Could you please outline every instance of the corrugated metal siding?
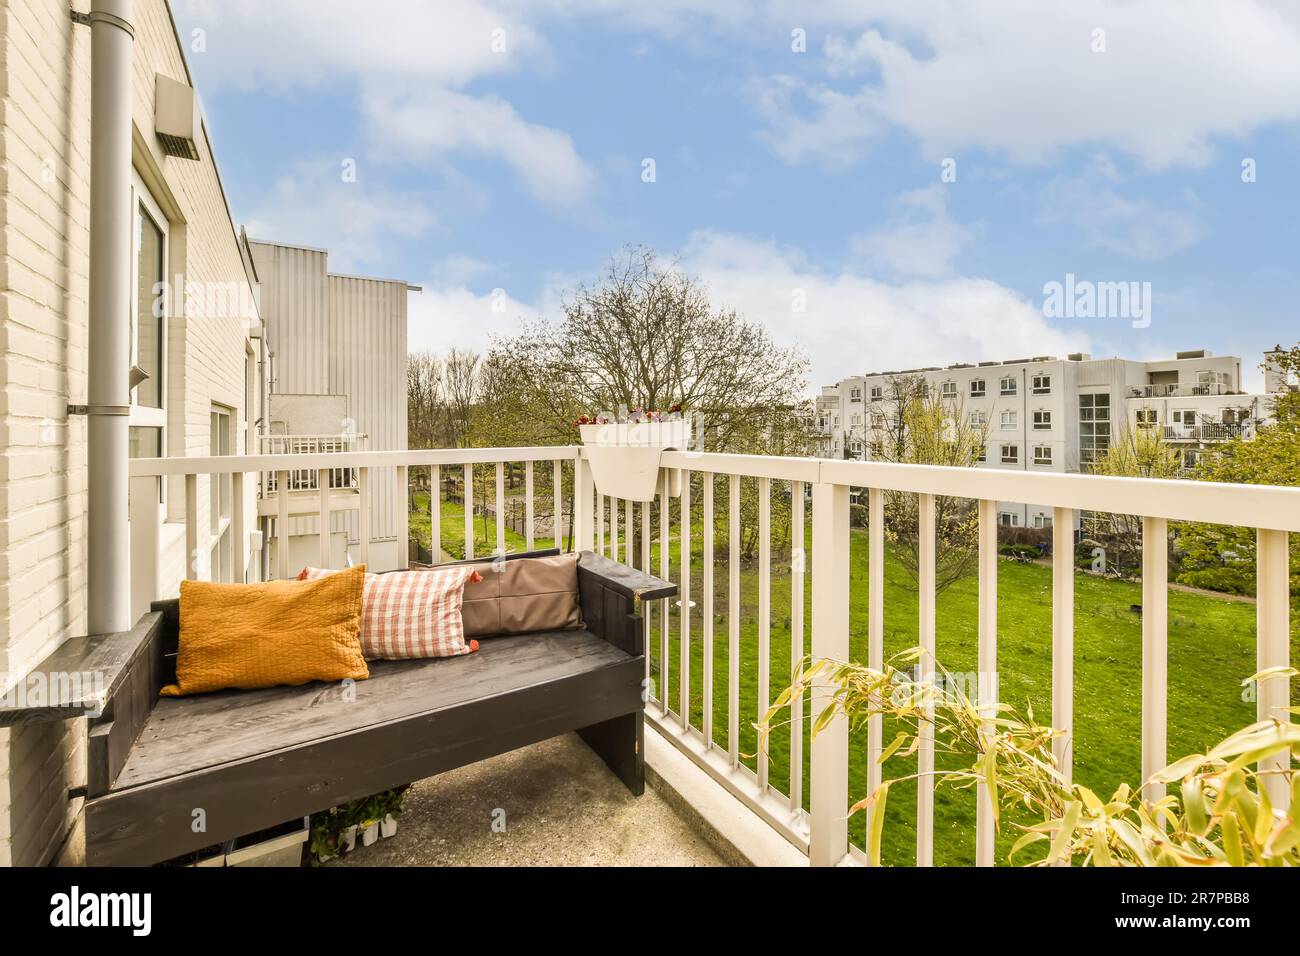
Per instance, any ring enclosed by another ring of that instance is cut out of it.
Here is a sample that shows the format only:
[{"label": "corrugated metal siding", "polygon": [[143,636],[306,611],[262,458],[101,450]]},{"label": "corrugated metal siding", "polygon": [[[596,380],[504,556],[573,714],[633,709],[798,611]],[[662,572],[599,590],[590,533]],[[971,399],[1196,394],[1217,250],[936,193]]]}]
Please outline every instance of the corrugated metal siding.
[{"label": "corrugated metal siding", "polygon": [[[329,359],[327,364],[329,391],[347,395],[357,431],[368,435],[367,450],[402,450],[407,448],[406,370],[407,338],[407,287],[405,282],[330,275],[328,281]],[[398,533],[401,507],[405,507],[405,496],[397,494],[395,469],[372,470],[371,524],[373,540],[394,539]],[[356,539],[355,516],[349,516],[351,538]]]},{"label": "corrugated metal siding", "polygon": [[328,377],[328,326],[326,278],[326,255],[323,251],[252,241],[250,245],[261,284],[261,316],[273,329],[275,393],[330,393]]}]

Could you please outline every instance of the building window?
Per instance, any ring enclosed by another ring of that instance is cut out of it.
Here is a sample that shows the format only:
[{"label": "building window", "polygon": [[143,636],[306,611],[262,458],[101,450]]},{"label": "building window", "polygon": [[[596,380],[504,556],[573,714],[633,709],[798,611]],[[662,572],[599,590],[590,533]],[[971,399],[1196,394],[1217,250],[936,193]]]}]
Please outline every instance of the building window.
[{"label": "building window", "polygon": [[[210,476],[210,532],[213,543],[210,557],[211,561],[210,570],[211,580],[225,582],[234,581],[233,570],[235,565],[232,544],[231,520],[233,497],[233,483],[231,473]],[[210,455],[222,456],[232,454],[234,418],[231,408],[213,404],[210,416]]]},{"label": "building window", "polygon": [[1038,513],[1033,516],[1033,527],[1039,529],[1052,528],[1052,520],[1051,516],[1042,513]]},{"label": "building window", "polygon": [[975,410],[970,413],[969,419],[971,427],[984,427],[987,423],[987,413],[982,410]]},{"label": "building window", "polygon": [[1050,430],[1052,427],[1052,412],[1049,410],[1038,410],[1033,412],[1033,428],[1036,430]]},{"label": "building window", "polygon": [[955,399],[958,393],[956,381],[947,381],[942,383],[941,390],[941,394],[944,399]]},{"label": "building window", "polygon": [[1044,394],[1049,394],[1051,391],[1051,379],[1050,374],[1040,373],[1033,376],[1032,383],[1032,393],[1037,395]]},{"label": "building window", "polygon": [[1183,467],[1186,469],[1191,469],[1195,467],[1198,461],[1199,453],[1197,449],[1185,449],[1182,454]]},{"label": "building window", "polygon": [[1018,444],[1003,444],[1001,447],[1001,461],[1005,464],[1014,464],[1018,463]]},{"label": "building window", "polygon": [[1004,396],[1017,395],[1017,379],[1013,376],[1005,376],[1000,381],[1000,394]]},{"label": "building window", "polygon": [[1171,423],[1191,426],[1195,424],[1196,414],[1194,410],[1188,409],[1182,410],[1174,410],[1171,415]]},{"label": "building window", "polygon": [[1013,527],[1020,527],[1020,515],[1013,512],[1001,512],[999,515],[999,522],[1002,526]]},{"label": "building window", "polygon": [[870,397],[872,401],[879,401],[883,396],[883,390],[881,386],[872,386],[870,390]]},{"label": "building window", "polygon": [[1045,445],[1035,445],[1033,449],[1033,461],[1035,465],[1041,465],[1048,466],[1052,465],[1052,447]]},{"label": "building window", "polygon": [[862,396],[861,387],[852,387],[850,393],[851,401],[860,402]]},{"label": "building window", "polygon": [[1014,410],[1003,410],[1000,414],[1000,425],[1002,430],[1014,430],[1018,424],[1018,413]]},{"label": "building window", "polygon": [[986,394],[986,383],[984,378],[972,379],[969,385],[969,393],[971,397],[984,397]]},{"label": "building window", "polygon": [[861,426],[862,422],[862,415],[859,413],[854,413],[851,417],[851,427],[857,427]]},{"label": "building window", "polygon": [[1151,408],[1138,408],[1135,413],[1135,418],[1136,424],[1140,427],[1155,427],[1158,423],[1158,416],[1157,409]]},{"label": "building window", "polygon": [[[167,297],[166,292],[168,232],[167,223],[155,201],[137,177],[132,184],[134,214],[131,328],[131,361],[148,375],[130,394],[130,426],[163,429],[166,424],[165,402]],[[159,435],[160,454],[165,445],[164,436]]]},{"label": "building window", "polygon": [[987,449],[985,446],[981,446],[976,462],[979,463],[987,463]]},{"label": "building window", "polygon": [[1094,463],[1098,457],[1108,451],[1111,434],[1110,411],[1110,397],[1108,393],[1080,394],[1079,400],[1080,444],[1080,463],[1086,465]]}]

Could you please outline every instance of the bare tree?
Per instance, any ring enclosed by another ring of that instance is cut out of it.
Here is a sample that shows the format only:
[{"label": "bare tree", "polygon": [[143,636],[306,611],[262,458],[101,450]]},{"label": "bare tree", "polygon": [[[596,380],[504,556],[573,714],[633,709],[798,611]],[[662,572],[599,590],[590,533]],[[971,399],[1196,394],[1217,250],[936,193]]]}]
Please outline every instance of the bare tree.
[{"label": "bare tree", "polygon": [[412,354],[407,359],[408,446],[414,448],[430,448],[441,447],[446,436],[446,403],[442,359],[428,351]]},{"label": "bare tree", "polygon": [[447,399],[448,421],[448,435],[450,443],[458,447],[466,447],[470,444],[472,421],[476,405],[481,401],[480,356],[475,352],[453,348],[447,355],[444,362],[445,390]]},{"label": "bare tree", "polygon": [[[518,335],[496,340],[485,363],[493,368],[493,388],[508,396],[516,413],[517,441],[556,440],[578,415],[625,409],[664,410],[677,403],[704,418],[711,447],[729,450],[758,449],[781,420],[805,406],[807,359],[799,352],[778,347],[760,325],[745,320],[732,309],[712,305],[706,286],[644,247],[632,247],[611,261],[596,285],[578,287],[566,297],[559,320],[530,322]],[[486,402],[505,423],[504,409],[489,396]]]}]

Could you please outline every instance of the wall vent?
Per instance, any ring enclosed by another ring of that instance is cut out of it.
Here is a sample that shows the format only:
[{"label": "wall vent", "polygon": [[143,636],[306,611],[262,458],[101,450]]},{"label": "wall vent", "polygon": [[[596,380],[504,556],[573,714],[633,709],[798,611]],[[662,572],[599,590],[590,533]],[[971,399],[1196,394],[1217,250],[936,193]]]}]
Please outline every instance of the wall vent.
[{"label": "wall vent", "polygon": [[155,99],[155,131],[166,155],[183,159],[196,160],[200,158],[198,147],[201,125],[201,115],[195,90],[186,84],[157,73]]}]

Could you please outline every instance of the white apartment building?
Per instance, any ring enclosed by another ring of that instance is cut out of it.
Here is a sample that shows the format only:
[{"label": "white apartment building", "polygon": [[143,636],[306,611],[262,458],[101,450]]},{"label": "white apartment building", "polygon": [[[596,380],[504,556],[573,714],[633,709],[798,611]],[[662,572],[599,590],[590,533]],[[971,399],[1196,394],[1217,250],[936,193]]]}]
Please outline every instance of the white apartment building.
[{"label": "white apartment building", "polygon": [[[1032,471],[1078,472],[1109,446],[1111,440],[1129,427],[1157,427],[1182,453],[1185,466],[1190,467],[1205,447],[1244,431],[1248,434],[1269,416],[1269,396],[1244,394],[1241,388],[1241,358],[1198,350],[1181,352],[1170,360],[1143,362],[1116,358],[1094,359],[1086,353],[1073,353],[1063,358],[1041,357],[880,372],[851,377],[824,388],[816,400],[816,423],[822,457],[862,459],[870,456],[873,432],[887,421],[891,381],[918,377],[973,423],[988,426],[988,446],[980,467]],[[1006,503],[999,506],[1001,523],[1011,526],[1049,527],[1052,509],[1031,505]]]},{"label": "white apartment building", "polygon": [[[406,282],[327,274],[324,251],[299,250],[311,273],[288,273],[276,245],[248,242],[233,221],[181,41],[167,0],[137,0],[119,8],[130,17],[80,15],[64,0],[0,0],[0,264],[0,467],[0,694],[68,638],[130,625],[93,623],[99,616],[134,622],[155,597],[176,594],[182,579],[260,580],[270,568],[267,488],[249,481],[237,503],[232,477],[126,478],[126,452],[132,457],[199,456],[302,450],[343,450],[364,434],[373,448],[405,448]],[[0,865],[37,865],[55,859],[79,814],[85,770],[86,721],[73,719],[0,728]],[[372,468],[372,524],[379,542],[370,559],[378,566],[396,566],[405,538],[406,496],[393,475]],[[336,445],[295,449],[295,438],[330,431]],[[336,517],[339,549],[347,548],[354,514]],[[88,481],[88,460],[108,444],[115,453],[96,460],[95,486]],[[359,497],[352,480],[339,478],[339,495]],[[120,587],[96,586],[107,567]],[[94,442],[109,431],[121,441]]]}]

